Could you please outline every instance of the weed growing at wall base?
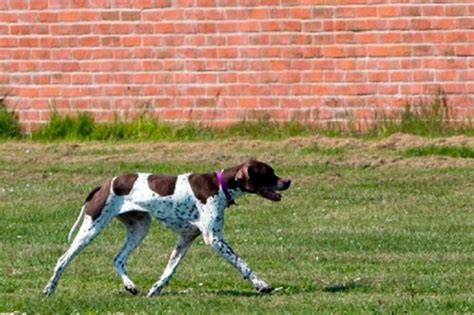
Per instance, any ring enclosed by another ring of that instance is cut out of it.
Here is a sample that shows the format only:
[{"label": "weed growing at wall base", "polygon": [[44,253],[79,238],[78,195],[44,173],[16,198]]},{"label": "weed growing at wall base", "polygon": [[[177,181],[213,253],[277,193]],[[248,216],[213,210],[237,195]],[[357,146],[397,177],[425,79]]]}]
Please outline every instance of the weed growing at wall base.
[{"label": "weed growing at wall base", "polygon": [[[324,124],[319,122],[304,124],[297,121],[280,122],[265,118],[254,121],[242,121],[223,128],[202,125],[196,122],[174,123],[160,121],[144,113],[133,120],[123,120],[116,116],[112,122],[102,123],[97,123],[92,115],[87,112],[81,112],[74,116],[61,114],[54,109],[51,113],[49,121],[31,134],[32,140],[41,141],[72,140],[81,141],[91,140],[102,141],[188,141],[239,138],[275,140],[298,136],[308,136],[315,135],[374,138],[379,138],[389,136],[395,133],[404,133],[430,137],[447,136],[462,134],[474,136],[474,126],[471,121],[459,122],[451,122],[448,116],[449,111],[443,93],[439,91],[430,103],[407,104],[403,112],[395,117],[384,114],[375,115],[374,120],[366,123],[364,128],[356,122],[351,122],[349,115],[345,122],[331,123]],[[21,130],[16,116],[13,112],[9,111],[0,103],[0,138],[17,138],[21,136]]]},{"label": "weed growing at wall base", "polygon": [[96,140],[101,141],[140,140],[145,141],[149,140],[156,141],[189,141],[223,139],[235,137],[266,139],[272,140],[298,136],[308,135],[325,132],[311,126],[305,126],[296,122],[279,123],[267,119],[253,122],[245,121],[231,125],[226,128],[208,127],[192,122],[177,124],[163,122],[149,117],[141,116],[134,120],[126,121],[121,120],[116,117],[112,123],[97,123],[90,114],[84,112],[74,117],[68,115],[62,116],[54,111],[51,115],[50,121],[39,129],[32,132],[32,139],[39,141],[70,140]]},{"label": "weed growing at wall base", "polygon": [[385,136],[397,133],[404,133],[422,136],[447,136],[457,134],[465,134],[474,135],[474,130],[471,122],[455,123],[451,122],[449,118],[449,110],[446,104],[446,98],[442,91],[438,90],[430,103],[410,104],[406,104],[404,111],[400,114],[399,118],[388,117],[384,114],[380,115],[370,126],[367,131],[367,135],[378,136]]},{"label": "weed growing at wall base", "polygon": [[44,140],[48,141],[60,139],[73,140],[90,140],[97,124],[90,114],[83,112],[76,117],[72,117],[68,115],[62,116],[56,111],[52,111],[49,122],[36,131],[32,133],[32,138],[35,140]]},{"label": "weed growing at wall base", "polygon": [[0,99],[0,139],[4,139],[21,138],[21,130],[19,122],[17,117],[14,112],[8,110],[4,105],[2,99]]},{"label": "weed growing at wall base", "polygon": [[399,119],[381,119],[372,123],[367,130],[361,130],[353,126],[332,125],[323,127],[316,125],[305,125],[295,121],[281,123],[267,119],[255,121],[243,121],[224,128],[205,126],[192,122],[180,124],[164,122],[148,117],[143,116],[134,120],[124,121],[117,118],[111,123],[97,123],[89,113],[81,113],[74,117],[68,115],[62,116],[56,112],[52,113],[50,121],[39,129],[33,132],[31,136],[33,140],[42,141],[68,140],[127,141],[135,140],[146,141],[188,141],[226,139],[235,137],[252,139],[275,140],[298,136],[308,136],[315,135],[375,138],[386,137],[396,133],[404,133],[430,137],[455,135],[459,134],[474,135],[474,127],[470,124],[452,124],[436,114],[438,111],[424,110],[420,111],[408,105]]}]

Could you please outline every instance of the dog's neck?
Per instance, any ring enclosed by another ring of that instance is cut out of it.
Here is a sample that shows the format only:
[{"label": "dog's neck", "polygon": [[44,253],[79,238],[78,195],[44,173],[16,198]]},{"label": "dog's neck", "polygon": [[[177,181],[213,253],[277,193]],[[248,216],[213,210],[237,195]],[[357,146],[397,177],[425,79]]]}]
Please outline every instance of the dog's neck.
[{"label": "dog's neck", "polygon": [[[239,188],[238,183],[235,179],[237,173],[240,168],[240,166],[235,166],[237,167],[234,167],[222,170],[222,179],[232,199],[232,201],[228,204],[230,205],[234,204],[234,200],[243,195],[244,192]],[[217,185],[222,186],[219,182],[216,177],[216,179]]]}]

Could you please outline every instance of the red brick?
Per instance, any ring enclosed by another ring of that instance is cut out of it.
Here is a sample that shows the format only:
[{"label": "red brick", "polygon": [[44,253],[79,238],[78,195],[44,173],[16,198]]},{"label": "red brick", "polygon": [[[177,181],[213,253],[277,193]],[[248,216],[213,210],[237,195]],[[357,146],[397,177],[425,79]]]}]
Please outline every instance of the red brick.
[{"label": "red brick", "polygon": [[123,45],[126,46],[140,46],[141,44],[141,37],[137,36],[131,36],[129,37],[124,37],[122,40]]},{"label": "red brick", "polygon": [[25,10],[29,9],[29,1],[19,0],[4,0],[2,1],[7,1],[9,5],[9,8],[13,10]]},{"label": "red brick", "polygon": [[291,8],[289,12],[289,16],[290,18],[299,19],[310,19],[312,15],[311,9],[309,8]]},{"label": "red brick", "polygon": [[233,35],[227,37],[227,44],[233,46],[247,45],[249,40],[248,36],[246,35]]},{"label": "red brick", "polygon": [[[435,80],[438,81],[455,81],[457,78],[457,71],[453,70],[448,70],[446,71],[439,71],[435,72]],[[469,79],[467,78],[463,78],[465,79]],[[463,79],[462,77],[461,80],[463,80]]]},{"label": "red brick", "polygon": [[258,101],[258,107],[261,108],[270,108],[278,106],[279,100],[279,99],[274,97],[270,97],[264,96],[265,97],[260,97]]},{"label": "red brick", "polygon": [[100,38],[96,36],[89,36],[85,37],[81,36],[78,40],[78,45],[81,46],[88,46],[86,47],[93,46],[99,46],[100,42]]},{"label": "red brick", "polygon": [[102,12],[101,13],[101,19],[104,20],[109,21],[114,21],[119,20],[119,12],[117,11],[104,11]]},{"label": "red brick", "polygon": [[315,18],[325,18],[332,17],[334,13],[333,9],[328,7],[317,7],[313,9],[312,13],[312,17]]},{"label": "red brick", "polygon": [[0,21],[5,22],[3,23],[8,23],[17,22],[17,14],[13,12],[4,11],[0,11]]},{"label": "red brick", "polygon": [[388,20],[388,29],[397,30],[405,30],[409,29],[410,23],[411,22],[407,19],[395,19],[393,20]]},{"label": "red brick", "polygon": [[321,50],[323,56],[326,57],[330,57],[337,58],[346,56],[344,47],[336,46],[330,46],[328,47],[323,47]]},{"label": "red brick", "polygon": [[24,87],[23,89],[22,87],[19,93],[19,96],[22,97],[28,98],[29,97],[38,97],[39,95],[39,89],[37,88],[32,88]]},{"label": "red brick", "polygon": [[436,32],[425,32],[422,34],[423,38],[423,42],[441,43],[442,42],[445,40],[445,35],[444,33]]},{"label": "red brick", "polygon": [[269,17],[270,15],[268,8],[263,8],[259,7],[261,8],[254,8],[250,9],[248,13],[248,17],[251,19],[265,19]]},{"label": "red brick", "polygon": [[335,61],[335,65],[336,69],[347,70],[354,70],[356,67],[356,63],[354,59],[345,59],[341,60],[339,59]]},{"label": "red brick", "polygon": [[188,111],[181,109],[165,109],[167,110],[163,110],[161,117],[165,120],[181,120],[187,116]]},{"label": "red brick", "polygon": [[48,8],[48,0],[36,0],[32,1],[28,1],[30,2],[30,9],[33,10],[43,10]]},{"label": "red brick", "polygon": [[30,53],[31,59],[50,59],[50,50],[40,49],[38,50],[32,50]]},{"label": "red brick", "polygon": [[388,72],[369,72],[368,75],[368,80],[371,82],[384,82],[388,81],[389,76]]},{"label": "red brick", "polygon": [[287,31],[290,32],[300,32],[302,29],[302,23],[299,21],[281,21],[280,24],[279,30],[283,32]]},{"label": "red brick", "polygon": [[388,6],[379,6],[377,9],[377,16],[382,17],[394,17],[399,16],[399,7],[397,6],[390,6],[386,5]]},{"label": "red brick", "polygon": [[236,58],[238,55],[238,49],[236,48],[221,48],[217,49],[217,54],[218,58]]},{"label": "red brick", "polygon": [[74,8],[87,8],[89,3],[89,1],[87,0],[71,0],[71,7]]},{"label": "red brick", "polygon": [[474,56],[474,52],[473,45],[471,44],[467,44],[465,45],[456,45],[454,49],[455,55],[458,56]]},{"label": "red brick", "polygon": [[430,71],[415,71],[413,74],[413,80],[416,81],[434,81],[434,72]]},{"label": "red brick", "polygon": [[[174,99],[174,103],[173,107],[180,108],[192,108],[194,105],[194,98],[184,97],[177,97],[175,98]],[[171,107],[170,105],[169,107]]]},{"label": "red brick", "polygon": [[135,84],[152,84],[154,79],[152,74],[144,73],[136,73],[131,76],[131,82],[133,82]]},{"label": "red brick", "polygon": [[88,0],[89,2],[89,6],[93,8],[109,8],[110,6],[110,0]]},{"label": "red brick", "polygon": [[456,20],[451,18],[440,18],[436,19],[431,19],[430,21],[431,29],[443,29],[441,30],[455,29],[456,25]]},{"label": "red brick", "polygon": [[445,41],[445,42],[449,43],[454,42],[459,42],[463,43],[467,41],[467,35],[465,31],[459,31],[455,32],[447,32],[444,37]]},{"label": "red brick", "polygon": [[0,47],[17,47],[18,43],[18,40],[15,38],[7,37],[9,38],[4,38],[0,37]]},{"label": "red brick", "polygon": [[172,23],[158,23],[154,24],[154,32],[157,33],[173,33],[174,31],[174,24]]},{"label": "red brick", "polygon": [[389,55],[390,54],[390,50],[389,47],[385,46],[370,46],[372,47],[368,47],[367,52],[369,56],[378,57],[385,57]]},{"label": "red brick", "polygon": [[72,21],[78,21],[80,17],[79,12],[75,11],[60,11],[58,15],[58,20],[61,21],[69,22]]},{"label": "red brick", "polygon": [[445,8],[445,14],[448,16],[463,16],[469,14],[468,7],[465,5],[447,5]]},{"label": "red brick", "polygon": [[445,14],[445,7],[441,5],[430,5],[428,6],[423,6],[421,9],[422,15],[425,16],[441,16]]},{"label": "red brick", "polygon": [[252,21],[242,21],[242,22],[237,24],[237,31],[242,32],[259,32],[263,27],[260,23]]},{"label": "red brick", "polygon": [[340,71],[325,71],[323,75],[323,78],[324,82],[341,82],[343,81],[344,73]]},{"label": "red brick", "polygon": [[141,19],[141,15],[140,11],[122,11],[121,14],[121,20],[128,21],[136,21]]},{"label": "red brick", "polygon": [[216,98],[212,98],[206,97],[208,98],[197,98],[195,101],[195,107],[215,107],[216,105]]}]

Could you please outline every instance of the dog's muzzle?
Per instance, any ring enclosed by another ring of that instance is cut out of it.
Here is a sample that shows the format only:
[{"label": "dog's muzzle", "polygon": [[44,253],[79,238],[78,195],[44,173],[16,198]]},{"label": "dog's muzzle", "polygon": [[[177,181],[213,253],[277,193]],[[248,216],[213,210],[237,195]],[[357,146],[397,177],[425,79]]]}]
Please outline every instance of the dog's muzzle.
[{"label": "dog's muzzle", "polygon": [[282,197],[280,193],[277,191],[283,191],[289,188],[291,184],[291,180],[283,180],[279,179],[276,186],[272,187],[264,187],[260,189],[257,193],[259,195],[265,198],[275,202],[280,201]]}]

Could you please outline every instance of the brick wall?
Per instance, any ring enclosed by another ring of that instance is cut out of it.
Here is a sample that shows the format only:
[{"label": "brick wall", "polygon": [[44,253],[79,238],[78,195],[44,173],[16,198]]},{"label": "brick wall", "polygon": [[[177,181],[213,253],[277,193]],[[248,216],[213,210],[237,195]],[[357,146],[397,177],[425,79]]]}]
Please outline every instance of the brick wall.
[{"label": "brick wall", "polygon": [[338,1],[318,0],[282,1],[254,0],[0,0],[0,92],[7,96],[6,104],[17,111],[27,130],[47,120],[52,107],[62,111],[91,111],[98,120],[111,120],[116,114],[131,117],[145,110],[164,120],[181,121],[191,119],[208,123],[221,124],[266,116],[279,120],[295,119],[306,122],[352,119],[371,120],[378,111],[397,111],[408,102],[428,103],[438,89],[443,90],[452,118],[474,117],[474,1],[448,0],[342,0]]}]

